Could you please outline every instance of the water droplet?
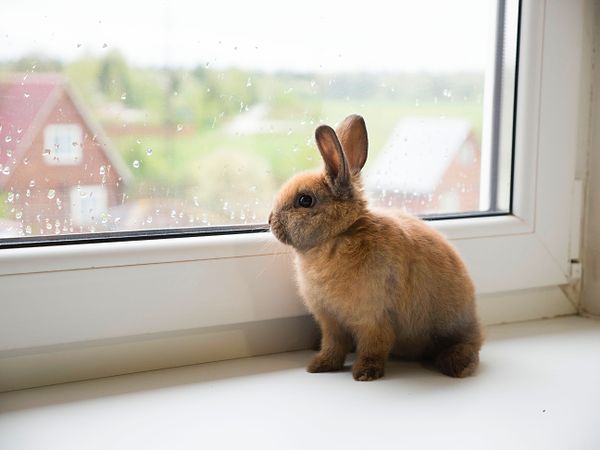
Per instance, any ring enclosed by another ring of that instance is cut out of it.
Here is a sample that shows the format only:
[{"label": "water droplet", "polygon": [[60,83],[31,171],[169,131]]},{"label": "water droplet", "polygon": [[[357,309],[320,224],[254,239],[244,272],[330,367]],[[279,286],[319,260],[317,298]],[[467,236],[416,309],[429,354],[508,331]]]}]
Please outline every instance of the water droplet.
[{"label": "water droplet", "polygon": [[14,194],[13,192],[9,192],[7,195],[7,200],[10,204],[11,203],[14,201]]},{"label": "water droplet", "polygon": [[99,169],[99,173],[100,175],[104,175],[106,172],[106,167],[105,165],[101,165]]},{"label": "water droplet", "polygon": [[32,232],[32,227],[29,225],[27,225],[25,229],[26,234],[31,234]]},{"label": "water droplet", "polygon": [[30,96],[30,94],[26,92],[25,91],[24,96],[25,98],[29,98]]},{"label": "water droplet", "polygon": [[22,218],[22,211],[18,211],[19,212],[16,212],[15,217],[18,221],[19,220]]},{"label": "water droplet", "polygon": [[8,156],[9,158],[12,157],[12,153],[13,155],[12,149],[11,151],[10,149],[6,151],[7,158]]},{"label": "water droplet", "polygon": [[149,156],[151,156],[153,153],[153,149],[151,148],[147,148],[146,150],[146,154]]},{"label": "water droplet", "polygon": [[8,134],[5,138],[5,142],[7,142],[7,143],[12,141],[12,137],[9,135]]},{"label": "water droplet", "polygon": [[138,160],[134,160],[132,164],[132,166],[136,169],[138,169],[140,166],[140,161]]},{"label": "water droplet", "polygon": [[312,80],[311,79],[310,85],[311,87],[315,87],[316,83],[316,81]]},{"label": "water droplet", "polygon": [[136,142],[137,144],[141,144],[141,140],[138,138],[137,137]]},{"label": "water droplet", "polygon": [[121,100],[126,100],[127,96],[126,92],[123,92],[121,95]]},{"label": "water droplet", "polygon": [[248,78],[246,85],[246,87],[251,87],[252,85],[252,83],[251,78]]},{"label": "water droplet", "polygon": [[42,155],[50,155],[51,153],[51,149],[47,148],[43,151]]},{"label": "water droplet", "polygon": [[10,173],[10,168],[9,166],[5,166],[2,171],[3,174],[5,175],[9,175]]},{"label": "water droplet", "polygon": [[177,131],[179,132],[183,130],[183,125],[181,124],[177,124]]},{"label": "water droplet", "polygon": [[20,134],[24,131],[23,130],[22,128],[18,128],[17,131],[18,134]]},{"label": "water droplet", "polygon": [[452,92],[448,89],[444,89],[443,92],[444,97],[451,98],[452,94]]},{"label": "water droplet", "polygon": [[198,198],[195,195],[193,198],[194,205],[197,207],[201,206],[199,204]]},{"label": "water droplet", "polygon": [[48,199],[53,199],[55,197],[56,193],[57,192],[53,189],[49,189],[47,195]]},{"label": "water droplet", "polygon": [[78,48],[79,48],[83,45],[81,43],[77,43],[76,46]]},{"label": "water droplet", "polygon": [[31,188],[35,187],[36,182],[34,181],[36,180],[30,180],[29,184],[29,188],[30,186]]},{"label": "water droplet", "polygon": [[146,222],[150,224],[151,222],[152,224],[153,218],[152,216],[151,216],[147,216],[146,221]]},{"label": "water droplet", "polygon": [[108,47],[108,44],[107,43],[103,43],[102,47],[103,49]]},{"label": "water droplet", "polygon": [[52,228],[52,224],[48,222],[46,225],[46,229],[51,230]]},{"label": "water droplet", "polygon": [[26,165],[28,165],[29,161],[29,160],[26,156],[23,160],[23,164]]}]

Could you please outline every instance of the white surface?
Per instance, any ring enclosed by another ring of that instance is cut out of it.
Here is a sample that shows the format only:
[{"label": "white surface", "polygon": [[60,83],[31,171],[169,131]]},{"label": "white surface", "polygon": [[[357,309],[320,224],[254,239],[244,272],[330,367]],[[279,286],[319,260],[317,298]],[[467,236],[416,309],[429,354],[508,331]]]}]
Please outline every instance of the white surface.
[{"label": "white surface", "polygon": [[537,449],[600,449],[600,431],[598,427],[600,354],[600,322],[577,317],[491,327],[482,355],[481,371],[474,377],[460,380],[448,378],[414,363],[391,362],[384,379],[368,383],[354,382],[349,371],[327,374],[308,374],[303,370],[312,352],[297,352],[179,368],[0,394],[0,446],[1,450],[138,449],[258,448],[263,449],[386,448]]}]

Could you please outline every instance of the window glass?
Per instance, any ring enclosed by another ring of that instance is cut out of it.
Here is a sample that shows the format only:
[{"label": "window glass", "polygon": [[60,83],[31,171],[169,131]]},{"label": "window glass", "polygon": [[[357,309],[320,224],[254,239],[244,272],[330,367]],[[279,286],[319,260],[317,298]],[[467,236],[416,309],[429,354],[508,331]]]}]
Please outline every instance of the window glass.
[{"label": "window glass", "polygon": [[321,166],[312,135],[320,123],[334,124],[353,112],[365,116],[370,138],[370,156],[363,173],[369,197],[374,205],[402,209],[421,215],[507,212],[510,201],[510,139],[512,112],[513,87],[516,26],[507,26],[511,2],[493,0],[333,2],[310,0],[294,5],[266,0],[205,2],[179,0],[138,3],[107,0],[93,5],[66,0],[25,0],[2,5],[0,46],[0,237],[265,223],[277,188],[294,173]]}]

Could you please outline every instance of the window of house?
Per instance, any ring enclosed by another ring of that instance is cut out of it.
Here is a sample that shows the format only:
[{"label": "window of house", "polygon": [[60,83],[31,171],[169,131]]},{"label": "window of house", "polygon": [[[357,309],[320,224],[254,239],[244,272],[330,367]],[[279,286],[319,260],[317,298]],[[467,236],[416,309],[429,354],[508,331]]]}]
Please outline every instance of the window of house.
[{"label": "window of house", "polygon": [[82,131],[80,126],[76,124],[49,124],[44,129],[44,138],[43,153],[45,163],[49,165],[75,165],[81,162],[83,140],[82,142]]},{"label": "window of house", "polygon": [[70,196],[71,218],[74,225],[87,225],[91,227],[100,224],[106,218],[108,207],[108,201],[106,189],[103,185],[94,185],[90,186],[77,186],[70,189]]},{"label": "window of house", "polygon": [[[210,4],[208,18],[206,6],[185,0],[140,6],[108,1],[79,12],[78,19],[65,27],[67,1],[47,2],[28,0],[6,7],[0,20],[4,32],[0,54],[0,185],[1,197],[0,221],[4,234],[18,237],[96,232],[115,233],[265,224],[276,189],[293,174],[322,164],[312,136],[319,123],[334,124],[353,112],[365,116],[370,138],[370,155],[363,175],[373,205],[400,209],[427,216],[507,214],[510,210],[512,114],[516,50],[517,2],[501,0],[420,1],[378,2],[362,8],[341,8],[339,4],[310,1],[295,9],[291,26],[289,8],[263,0],[253,3],[228,1]],[[71,203],[73,188],[100,184],[107,193],[103,221],[89,221],[77,206],[68,214],[61,208],[34,209],[45,202],[49,190],[57,193],[51,202]],[[59,178],[43,173],[55,164],[66,166]],[[28,221],[59,223],[51,232]],[[46,165],[34,170],[41,155]],[[43,138],[43,150],[36,144]]]}]

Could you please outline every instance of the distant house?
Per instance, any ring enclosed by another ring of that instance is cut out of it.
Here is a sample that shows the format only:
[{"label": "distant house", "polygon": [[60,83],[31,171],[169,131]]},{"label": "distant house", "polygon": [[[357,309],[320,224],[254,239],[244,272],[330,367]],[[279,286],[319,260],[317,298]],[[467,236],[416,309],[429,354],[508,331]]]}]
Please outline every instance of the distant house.
[{"label": "distant house", "polygon": [[402,208],[414,213],[470,211],[479,210],[480,158],[480,148],[468,122],[460,119],[410,118],[401,121],[396,127],[387,142],[368,169],[366,175],[366,187],[372,194],[374,203],[380,206],[388,206]]},{"label": "distant house", "polygon": [[124,185],[130,176],[129,171],[98,123],[94,120],[81,100],[70,87],[66,79],[58,74],[17,75],[0,81],[0,190],[3,194],[6,219],[14,220],[23,226],[19,234],[34,234],[89,231],[105,222],[108,209],[121,203]]}]

